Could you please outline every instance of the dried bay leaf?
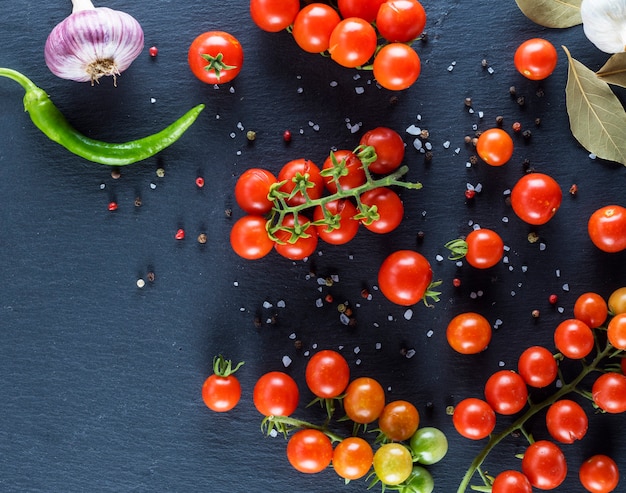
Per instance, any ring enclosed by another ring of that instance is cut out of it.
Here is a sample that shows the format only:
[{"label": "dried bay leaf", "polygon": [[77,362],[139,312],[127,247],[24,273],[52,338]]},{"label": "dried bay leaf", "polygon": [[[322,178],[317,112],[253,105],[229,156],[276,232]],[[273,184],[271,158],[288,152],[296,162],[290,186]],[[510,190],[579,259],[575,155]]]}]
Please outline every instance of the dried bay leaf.
[{"label": "dried bay leaf", "polygon": [[563,45],[569,63],[566,90],[566,104],[572,133],[582,146],[590,152],[603,159],[618,162],[626,166],[626,111],[607,83],[597,77],[595,73],[580,62],[571,57],[569,50]]},{"label": "dried bay leaf", "polygon": [[606,82],[617,86],[626,87],[626,52],[623,52],[612,55],[601,69],[596,72],[596,75]]},{"label": "dried bay leaf", "polygon": [[542,26],[550,28],[566,28],[581,24],[582,22],[580,11],[580,6],[583,0],[515,0],[518,6],[524,15],[534,22]]}]

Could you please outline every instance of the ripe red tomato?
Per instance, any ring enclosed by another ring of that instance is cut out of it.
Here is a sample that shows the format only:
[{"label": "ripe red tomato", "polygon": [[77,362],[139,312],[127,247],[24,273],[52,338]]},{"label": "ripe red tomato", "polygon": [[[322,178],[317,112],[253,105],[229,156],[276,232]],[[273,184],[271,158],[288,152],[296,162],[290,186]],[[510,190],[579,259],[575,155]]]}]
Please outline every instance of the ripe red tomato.
[{"label": "ripe red tomato", "polygon": [[548,431],[554,440],[563,443],[570,444],[577,440],[581,440],[586,434],[588,427],[588,419],[585,411],[577,402],[567,399],[561,399],[552,404],[549,408],[546,414],[546,423]]},{"label": "ripe red tomato", "polygon": [[397,400],[391,402],[386,405],[378,419],[378,426],[380,430],[389,440],[396,441],[402,441],[410,439],[418,428],[420,420],[419,412],[413,404],[407,401],[401,400]]},{"label": "ripe red tomato", "polygon": [[403,161],[405,153],[405,145],[403,140],[399,133],[392,129],[387,127],[377,127],[366,132],[360,139],[360,145],[374,147],[377,156],[376,160],[369,164],[369,169],[372,173],[383,174],[389,173],[397,169]]},{"label": "ripe red tomato", "polygon": [[541,173],[530,173],[521,177],[512,189],[511,196],[511,205],[516,215],[525,222],[532,225],[541,225],[547,223],[554,215],[560,207],[562,199],[562,190],[556,181],[549,176]]},{"label": "ripe red tomato", "polygon": [[410,46],[404,43],[397,42],[384,45],[376,54],[373,64],[373,75],[377,82],[384,88],[389,90],[398,91],[409,88],[418,78],[421,72],[421,61],[416,51]]},{"label": "ripe red tomato", "polygon": [[299,400],[299,390],[296,382],[292,377],[283,372],[277,371],[272,371],[261,376],[257,381],[254,387],[253,394],[253,402],[257,410],[264,416],[289,416],[296,410]]},{"label": "ripe red tomato", "polygon": [[329,215],[338,218],[337,228],[329,229],[328,225],[322,224],[316,226],[317,231],[319,238],[330,244],[338,245],[347,243],[355,237],[361,223],[353,217],[359,213],[355,205],[348,199],[338,199],[329,202],[322,206],[316,206],[313,215],[314,222],[318,222],[324,219],[324,213],[323,206]]},{"label": "ripe red tomato", "polygon": [[618,414],[626,411],[626,376],[623,374],[612,372],[601,374],[592,385],[592,395],[594,403],[601,409],[608,413]]},{"label": "ripe red tomato", "polygon": [[574,317],[586,324],[591,328],[596,328],[601,326],[605,321],[608,315],[608,308],[607,303],[602,296],[596,293],[588,292],[580,295],[576,300],[574,306]]},{"label": "ripe red tomato", "polygon": [[532,487],[527,477],[521,472],[514,470],[507,470],[501,472],[496,476],[492,485],[492,493],[532,493]]},{"label": "ripe red tomato", "polygon": [[225,412],[234,408],[240,400],[241,396],[241,386],[239,380],[234,374],[243,363],[239,363],[235,368],[232,368],[232,363],[226,360],[221,356],[214,358],[213,365],[214,373],[207,378],[203,384],[201,394],[205,405],[210,409],[217,412]]},{"label": "ripe red tomato", "polygon": [[338,180],[341,190],[348,190],[358,187],[366,182],[366,177],[361,160],[352,151],[343,149],[332,152],[324,162],[322,168],[324,175],[323,179],[327,190],[332,194],[337,193],[337,183],[332,174],[327,174],[333,169],[339,172]]},{"label": "ripe red tomato", "polygon": [[514,144],[512,139],[507,132],[500,128],[490,128],[480,134],[476,143],[476,150],[479,157],[486,163],[492,166],[501,166],[507,163],[512,156],[514,149]]},{"label": "ripe red tomato", "polygon": [[333,448],[329,437],[319,430],[313,429],[303,429],[294,433],[289,440],[286,449],[288,459],[291,465],[298,471],[303,473],[312,474],[320,472],[327,468],[331,462],[333,454]]},{"label": "ripe red tomato", "polygon": [[608,339],[611,345],[617,349],[626,350],[626,313],[622,313],[614,316],[610,321],[607,327],[607,331]]},{"label": "ripe red tomato", "polygon": [[243,172],[238,179],[235,186],[235,197],[238,204],[247,214],[262,215],[267,213],[273,208],[273,202],[267,198],[270,189],[277,181],[276,177],[268,170],[259,168],[251,168]]},{"label": "ripe red tomato", "polygon": [[300,9],[300,0],[250,0],[250,12],[253,22],[261,29],[268,32],[278,32],[290,26],[293,22]]},{"label": "ripe red tomato", "polygon": [[554,334],[554,340],[556,348],[567,358],[576,359],[581,359],[588,355],[594,347],[595,343],[592,330],[583,322],[577,319],[569,319],[560,323],[556,328]]},{"label": "ripe red tomato", "polygon": [[349,366],[345,358],[338,352],[331,350],[321,350],[314,354],[310,359],[307,364],[305,372],[305,379],[308,386],[312,393],[317,397],[325,399],[330,399],[338,397],[346,388],[349,382],[350,374]]},{"label": "ripe red tomato", "polygon": [[237,39],[230,34],[222,31],[210,31],[197,36],[191,44],[188,53],[188,62],[192,72],[200,81],[210,84],[226,83],[232,80],[240,73],[243,63],[243,48]]},{"label": "ripe red tomato", "polygon": [[492,432],[495,427],[496,421],[496,416],[494,411],[487,402],[477,398],[466,398],[457,404],[454,409],[453,416],[453,424],[458,433],[466,438],[474,440],[479,440],[485,438]]},{"label": "ripe red tomato", "polygon": [[[299,228],[303,228],[304,235],[300,236],[294,241],[292,241],[292,235],[290,231],[280,229],[275,232],[276,241],[274,247],[277,253],[286,258],[292,260],[301,260],[313,254],[318,245],[318,237],[317,228],[310,223],[303,215],[299,214],[298,219]],[[287,214],[282,223],[282,227],[295,229],[295,220],[293,214]]]},{"label": "ripe red tomato", "polygon": [[609,297],[607,303],[609,311],[613,314],[626,313],[626,286],[614,290]]},{"label": "ripe red tomato", "polygon": [[447,341],[454,350],[462,354],[476,354],[486,349],[492,337],[492,331],[491,326],[487,319],[478,313],[470,312],[465,312],[456,316],[449,322],[446,332]]},{"label": "ripe red tomato", "polygon": [[532,80],[542,80],[551,75],[556,67],[558,59],[558,55],[556,49],[549,41],[539,38],[534,38],[526,41],[519,46],[516,51],[514,57],[514,64],[517,70],[524,76]]},{"label": "ripe red tomato", "polygon": [[374,22],[378,11],[381,5],[387,1],[385,0],[338,0],[337,2],[339,11],[342,18],[359,17],[370,23]]},{"label": "ripe red tomato", "polygon": [[532,346],[523,351],[518,361],[518,372],[529,386],[537,388],[542,388],[547,386],[554,382],[558,373],[558,366],[553,354],[547,348],[540,346]]},{"label": "ripe red tomato", "polygon": [[372,467],[373,459],[373,451],[371,446],[365,439],[358,437],[348,437],[344,439],[335,447],[332,460],[333,469],[341,477],[348,480],[356,480],[366,475]]},{"label": "ripe red tomato", "polygon": [[618,485],[620,476],[618,467],[615,461],[606,455],[599,454],[591,457],[582,464],[579,470],[579,479],[584,488],[591,493],[610,493],[614,491]]},{"label": "ripe red tomato", "polygon": [[507,415],[516,414],[524,408],[528,400],[528,392],[525,381],[519,374],[509,370],[500,370],[491,375],[486,382],[484,391],[486,400],[496,413]]},{"label": "ripe red tomato", "polygon": [[330,36],[333,30],[341,20],[337,11],[328,5],[316,2],[308,5],[301,9],[294,21],[292,29],[292,34],[297,44],[305,51],[311,53],[320,53],[326,51],[329,46]]},{"label": "ripe red tomato", "polygon": [[247,215],[236,221],[231,230],[230,237],[230,243],[232,248],[240,257],[251,260],[262,258],[270,252],[274,246],[274,242],[268,235],[266,229],[266,220],[263,216]]},{"label": "ripe red tomato", "polygon": [[378,281],[380,290],[388,300],[398,305],[407,306],[415,304],[427,296],[431,285],[433,273],[429,262],[419,253],[408,250],[399,250],[389,255],[383,262],[378,273]]},{"label": "ripe red tomato", "polygon": [[484,269],[489,268],[495,265],[502,259],[504,252],[504,243],[499,234],[492,230],[483,228],[472,231],[468,234],[465,241],[467,244],[467,250],[465,258],[469,264],[476,268]]},{"label": "ripe red tomato", "polygon": [[343,401],[344,410],[349,419],[356,423],[363,424],[367,424],[377,420],[385,406],[385,392],[379,382],[374,379],[367,377],[359,377],[352,381],[347,387]]},{"label": "ripe red tomato", "polygon": [[306,202],[303,192],[304,189],[310,199],[316,199],[322,196],[324,189],[324,181],[319,168],[315,163],[310,160],[303,158],[297,158],[286,163],[281,169],[278,175],[278,182],[285,182],[280,188],[281,192],[291,194],[286,203],[292,206],[301,205]]},{"label": "ripe red tomato", "polygon": [[379,217],[368,224],[366,220],[362,221],[363,226],[370,231],[380,234],[389,233],[398,227],[402,221],[404,214],[404,207],[402,201],[397,193],[390,189],[385,187],[379,187],[364,192],[360,197],[361,203],[371,207],[375,207]]},{"label": "ripe red tomato", "polygon": [[594,245],[603,251],[611,253],[619,252],[626,249],[626,208],[618,205],[608,205],[596,210],[590,217],[588,221],[588,234]]},{"label": "ripe red tomato", "polygon": [[423,31],[426,24],[426,13],[421,3],[416,0],[388,0],[380,6],[376,18],[376,26],[381,36],[391,43],[406,43],[411,41],[418,37]]},{"label": "ripe red tomato", "polygon": [[354,68],[364,65],[373,56],[377,46],[377,35],[376,31],[372,25],[363,19],[356,17],[352,17],[343,20],[337,25],[331,34],[329,44],[329,52],[332,59],[339,64],[345,67]]},{"label": "ripe red tomato", "polygon": [[557,488],[564,481],[567,474],[567,466],[565,456],[559,447],[552,442],[545,440],[539,440],[530,445],[526,450],[522,462],[522,471],[528,478],[532,486],[544,490]]}]

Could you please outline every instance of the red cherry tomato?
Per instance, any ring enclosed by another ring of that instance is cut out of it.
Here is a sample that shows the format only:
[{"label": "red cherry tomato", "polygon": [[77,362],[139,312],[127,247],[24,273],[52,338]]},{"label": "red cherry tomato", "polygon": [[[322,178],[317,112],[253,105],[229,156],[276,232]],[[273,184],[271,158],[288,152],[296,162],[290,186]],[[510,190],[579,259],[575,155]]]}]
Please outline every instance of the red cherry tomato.
[{"label": "red cherry tomato", "polygon": [[474,440],[479,440],[485,438],[493,431],[496,421],[496,416],[494,411],[487,402],[477,398],[466,398],[457,404],[454,409],[453,416],[453,424],[458,433],[466,438]]},{"label": "red cherry tomato", "polygon": [[273,202],[267,198],[271,186],[278,182],[276,178],[269,170],[258,168],[250,168],[243,173],[238,179],[235,186],[235,197],[238,204],[247,214],[262,215],[267,213],[273,208]]},{"label": "red cherry tomato", "polygon": [[268,254],[274,246],[274,242],[268,235],[266,229],[266,218],[259,216],[249,215],[243,217],[236,221],[231,230],[230,237],[230,243],[232,248],[240,257],[252,260],[261,258]]},{"label": "red cherry tomato", "polygon": [[556,67],[558,59],[558,55],[556,49],[549,41],[539,38],[534,38],[526,41],[519,46],[516,51],[514,57],[514,64],[517,70],[524,76],[532,80],[542,80],[551,75]]},{"label": "red cherry tomato", "polygon": [[279,371],[272,371],[261,376],[257,381],[254,387],[253,394],[253,402],[257,410],[264,416],[289,416],[296,410],[299,400],[299,390],[296,382],[291,376]]},{"label": "red cherry tomato", "polygon": [[467,250],[465,258],[469,264],[476,268],[484,269],[489,268],[495,265],[502,259],[504,252],[504,243],[499,234],[492,230],[483,228],[472,231],[468,234],[465,241],[467,244]]},{"label": "red cherry tomato", "polygon": [[347,437],[340,442],[335,448],[333,455],[332,462],[333,468],[340,477],[350,480],[356,480],[366,475],[372,467],[373,457],[373,451],[371,446],[365,439],[358,437]]},{"label": "red cherry tomato", "polygon": [[611,345],[617,349],[626,350],[626,313],[622,313],[614,316],[610,321],[607,327],[607,331],[608,339]]},{"label": "red cherry tomato", "polygon": [[612,372],[603,374],[596,379],[592,386],[592,395],[594,403],[601,409],[608,413],[616,414],[621,413],[626,411],[626,376],[619,373]]},{"label": "red cherry tomato", "polygon": [[554,215],[560,207],[562,199],[562,190],[556,181],[549,176],[541,173],[529,173],[520,178],[511,191],[511,205],[516,215],[523,221],[532,225],[541,225],[547,223]]},{"label": "red cherry tomato", "polygon": [[317,206],[314,210],[313,217],[315,222],[321,221],[325,218],[323,207],[325,208],[328,214],[338,219],[337,228],[333,227],[331,230],[327,224],[321,224],[316,227],[319,238],[330,244],[338,245],[347,243],[355,237],[358,232],[360,222],[353,217],[359,213],[356,207],[349,199],[338,199],[329,202],[324,205]]},{"label": "red cherry tomato", "polygon": [[342,18],[359,17],[370,23],[374,22],[378,11],[381,5],[387,1],[385,0],[338,0],[337,2],[339,11]]},{"label": "red cherry tomato", "polygon": [[287,28],[293,23],[300,9],[300,0],[250,0],[250,14],[253,21],[258,27],[267,32],[277,32]]},{"label": "red cherry tomato", "polygon": [[349,419],[356,423],[363,424],[368,424],[378,419],[385,406],[385,391],[377,380],[367,377],[359,377],[352,381],[347,387],[343,401],[344,410]]},{"label": "red cherry tomato", "polygon": [[354,68],[364,65],[374,54],[377,46],[377,35],[376,31],[372,25],[363,19],[356,17],[350,17],[341,21],[331,33],[328,50],[332,59],[339,64],[345,67]]},{"label": "red cherry tomato", "polygon": [[618,205],[608,205],[596,210],[590,217],[588,221],[588,233],[590,238],[596,247],[605,252],[614,253],[622,251],[626,249],[626,208]]},{"label": "red cherry tomato", "polygon": [[569,319],[560,323],[555,330],[554,335],[555,346],[565,357],[573,359],[581,359],[588,355],[592,350],[595,344],[592,330],[583,322],[577,319]]},{"label": "red cherry tomato", "polygon": [[[324,162],[322,169],[324,173],[328,173],[331,169],[343,169],[338,177],[339,185],[342,190],[348,190],[358,187],[366,182],[366,177],[361,160],[352,151],[343,149],[332,152]],[[333,175],[325,175],[323,178],[327,190],[332,194],[337,193],[337,183]]]},{"label": "red cherry tomato", "polygon": [[401,164],[404,158],[405,152],[405,145],[403,140],[399,133],[394,130],[387,127],[377,127],[363,134],[360,140],[360,145],[369,146],[374,147],[377,157],[369,166],[369,170],[374,173],[381,174],[389,173],[397,169]]},{"label": "red cherry tomato", "polygon": [[[294,241],[292,241],[292,235],[289,231],[280,229],[275,232],[275,236],[277,240],[273,245],[277,253],[286,258],[292,260],[302,260],[314,253],[318,243],[318,235],[316,227],[312,225],[301,213],[298,217],[298,223],[304,230],[304,235],[299,237]],[[287,214],[282,222],[282,226],[288,228],[294,228],[295,224],[295,220],[293,214]]]},{"label": "red cherry tomato", "polygon": [[409,88],[418,78],[421,72],[421,61],[416,51],[410,46],[404,43],[390,43],[382,47],[376,54],[373,64],[373,75],[377,82],[384,88],[389,90],[398,91]]},{"label": "red cherry tomato", "polygon": [[479,157],[486,163],[492,166],[501,166],[507,163],[512,156],[514,148],[513,140],[507,132],[500,128],[490,128],[480,134],[476,143],[476,150]]},{"label": "red cherry tomato", "polygon": [[232,363],[219,356],[214,359],[213,364],[214,373],[209,376],[205,381],[202,387],[201,395],[206,406],[210,409],[217,412],[225,412],[234,408],[240,400],[241,396],[241,385],[238,379],[234,374],[243,363],[239,363],[234,369]]},{"label": "red cherry tomato", "polygon": [[559,447],[552,442],[545,440],[541,440],[535,442],[528,447],[525,452],[522,461],[522,471],[528,478],[533,487],[544,490],[553,489],[557,487],[565,480],[567,473],[567,466],[565,456]]},{"label": "red cherry tomato", "polygon": [[361,203],[371,207],[375,206],[379,217],[368,224],[364,219],[362,222],[363,226],[370,231],[380,234],[389,233],[398,227],[402,221],[404,214],[404,207],[402,201],[397,193],[390,189],[385,187],[379,187],[364,192],[360,197]]},{"label": "red cherry tomato", "polygon": [[577,440],[581,440],[586,434],[588,427],[588,418],[583,408],[577,402],[567,399],[561,399],[552,404],[549,408],[546,414],[546,423],[548,431],[554,440],[563,443],[570,444]]},{"label": "red cherry tomato", "polygon": [[556,360],[551,352],[543,346],[532,346],[523,351],[518,361],[518,372],[529,386],[537,388],[542,388],[547,386],[554,382],[558,373],[558,366]]},{"label": "red cherry tomato", "polygon": [[591,328],[596,328],[601,326],[605,321],[608,315],[608,306],[603,297],[596,293],[588,292],[589,293],[584,293],[577,298],[574,305],[574,317],[586,324]]},{"label": "red cherry tomato", "polygon": [[521,472],[514,470],[507,470],[500,473],[496,476],[492,485],[491,493],[532,493],[532,487],[527,477]]},{"label": "red cherry tomato", "polygon": [[322,196],[324,189],[324,181],[319,168],[315,163],[310,160],[303,158],[297,158],[286,163],[281,169],[278,175],[278,182],[286,181],[280,188],[281,192],[292,194],[286,201],[290,206],[303,205],[306,201],[301,188],[297,188],[300,182],[310,199],[316,199]]},{"label": "red cherry tomato", "polygon": [[429,263],[420,253],[408,250],[400,250],[389,255],[383,262],[378,273],[378,281],[380,290],[389,301],[402,306],[409,306],[425,299],[432,281],[433,272]]},{"label": "red cherry tomato", "polygon": [[426,24],[426,13],[421,3],[416,0],[388,0],[381,5],[377,13],[376,20],[376,26],[381,36],[391,43],[399,42],[404,43],[411,41],[418,37],[423,31]]},{"label": "red cherry tomato", "polygon": [[462,354],[475,354],[485,350],[491,340],[492,334],[491,326],[487,319],[478,313],[470,312],[465,312],[454,317],[448,324],[446,332],[446,337],[449,344],[454,350]]},{"label": "red cherry tomato", "polygon": [[317,2],[308,5],[301,9],[297,15],[293,23],[292,34],[297,44],[305,51],[311,53],[320,53],[326,51],[329,46],[330,36],[333,30],[341,20],[337,11],[328,5]]},{"label": "red cherry tomato", "polygon": [[528,391],[525,382],[521,376],[514,372],[507,370],[502,370],[496,372],[489,377],[486,383],[484,392],[486,400],[496,413],[506,415],[516,414],[524,408],[528,399]]},{"label": "red cherry tomato", "polygon": [[338,352],[331,350],[321,350],[313,355],[307,363],[305,374],[306,383],[313,394],[319,398],[330,399],[338,397],[346,388],[349,382],[350,374],[349,366],[345,358]]},{"label": "red cherry tomato", "polygon": [[217,84],[229,82],[240,73],[243,63],[243,49],[238,40],[230,34],[222,31],[208,31],[195,38],[188,51],[188,62],[192,72],[200,81],[210,84]]},{"label": "red cherry tomato", "polygon": [[331,462],[333,454],[333,449],[332,444],[327,435],[320,431],[315,429],[303,429],[293,434],[288,442],[286,451],[289,462],[296,470],[303,473],[312,474],[320,472],[327,468]]},{"label": "red cherry tomato", "polygon": [[400,400],[390,402],[386,405],[378,419],[378,426],[380,430],[389,440],[398,441],[408,440],[417,431],[420,420],[419,413],[416,407],[408,401]]},{"label": "red cherry tomato", "polygon": [[599,454],[591,457],[582,464],[579,470],[579,479],[584,488],[591,493],[612,493],[617,487],[620,476],[618,467],[615,461],[606,455]]}]

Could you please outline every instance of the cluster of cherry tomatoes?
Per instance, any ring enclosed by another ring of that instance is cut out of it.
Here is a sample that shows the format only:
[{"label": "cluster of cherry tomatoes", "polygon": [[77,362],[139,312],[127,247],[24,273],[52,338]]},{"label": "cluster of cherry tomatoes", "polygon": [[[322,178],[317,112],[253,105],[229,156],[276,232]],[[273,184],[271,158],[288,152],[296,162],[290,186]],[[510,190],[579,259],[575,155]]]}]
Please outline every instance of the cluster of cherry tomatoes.
[{"label": "cluster of cherry tomatoes", "polygon": [[[521,462],[521,471],[507,470],[497,475],[490,486],[493,493],[530,493],[533,487],[545,490],[554,489],[566,479],[567,463],[560,444],[570,444],[585,437],[588,427],[588,419],[585,409],[576,401],[565,397],[572,393],[585,394],[579,387],[587,375],[598,373],[588,394],[595,408],[605,413],[626,413],[626,286],[613,292],[607,302],[600,295],[591,292],[580,295],[574,305],[574,317],[561,322],[554,330],[554,344],[558,352],[555,356],[547,347],[532,346],[523,351],[518,360],[517,371],[498,370],[489,377],[484,387],[484,398],[473,397],[465,398],[455,406],[452,417],[454,427],[464,437],[478,441],[491,435],[486,453],[513,431],[519,430],[531,439]],[[462,314],[451,321],[448,328],[448,340],[453,348],[462,354],[472,354],[485,349],[491,337],[491,329],[485,318],[477,314]],[[579,469],[580,482],[586,490],[592,493],[608,493],[615,490],[619,479],[618,465],[607,455],[595,455],[584,462]],[[551,439],[533,440],[523,427],[528,419],[544,409],[546,427]],[[559,375],[559,367],[567,360],[585,361],[579,375],[568,383],[562,381],[560,387],[555,383]],[[525,409],[525,413],[515,423],[498,435],[492,435],[495,428],[497,415],[516,415]],[[529,388],[545,388],[555,385],[555,392],[543,401],[529,405]],[[597,353],[591,362],[587,360],[597,346]],[[606,339],[602,349],[602,339]]]},{"label": "cluster of cherry tomatoes", "polygon": [[392,90],[401,90],[410,87],[419,77],[421,70],[421,60],[411,45],[422,33],[426,24],[426,12],[418,0],[338,0],[334,6],[320,2],[308,2],[301,8],[300,0],[250,0],[250,14],[256,25],[266,31],[274,33],[288,28],[299,47],[310,53],[324,53],[337,63],[347,68],[371,68],[375,78],[382,87]]}]

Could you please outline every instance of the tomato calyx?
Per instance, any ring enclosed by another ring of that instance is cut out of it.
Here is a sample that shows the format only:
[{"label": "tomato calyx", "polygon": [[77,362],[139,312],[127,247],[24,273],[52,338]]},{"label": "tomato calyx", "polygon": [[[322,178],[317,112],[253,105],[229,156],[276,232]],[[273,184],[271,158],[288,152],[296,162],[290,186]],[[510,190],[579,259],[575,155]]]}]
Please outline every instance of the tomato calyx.
[{"label": "tomato calyx", "polygon": [[268,436],[270,436],[275,433],[280,433],[287,439],[290,433],[304,429],[314,429],[322,432],[329,437],[332,443],[333,443],[342,441],[342,437],[327,429],[327,425],[318,425],[300,419],[284,416],[269,415],[262,420],[261,427],[262,432]]},{"label": "tomato calyx", "polygon": [[214,374],[220,377],[227,377],[233,374],[243,366],[244,362],[242,361],[238,363],[233,368],[233,364],[231,360],[226,360],[222,355],[218,355],[214,357],[212,365]]},{"label": "tomato calyx", "polygon": [[448,249],[451,253],[448,258],[448,259],[456,261],[462,259],[466,256],[468,249],[468,244],[464,238],[458,238],[445,243],[444,247]]},{"label": "tomato calyx", "polygon": [[224,55],[220,52],[215,56],[205,53],[200,55],[204,60],[208,62],[204,67],[205,71],[209,72],[213,71],[218,81],[220,80],[222,72],[236,69],[237,67],[233,65],[229,65],[223,62]]}]

